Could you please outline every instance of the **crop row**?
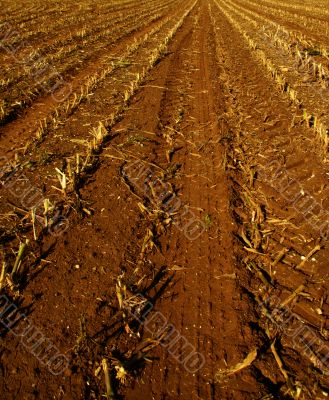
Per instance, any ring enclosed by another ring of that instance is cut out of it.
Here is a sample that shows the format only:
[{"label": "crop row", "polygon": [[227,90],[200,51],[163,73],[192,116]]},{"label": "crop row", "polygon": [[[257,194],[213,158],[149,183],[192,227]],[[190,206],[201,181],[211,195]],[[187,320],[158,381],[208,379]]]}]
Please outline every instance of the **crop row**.
[{"label": "crop row", "polygon": [[329,11],[327,8],[327,3],[323,1],[320,1],[316,3],[312,0],[307,3],[307,1],[303,2],[299,2],[293,1],[289,2],[283,1],[264,0],[260,0],[257,4],[271,7],[271,8],[289,12],[299,16],[305,16],[310,17],[316,19],[323,19],[329,17]]},{"label": "crop row", "polygon": [[[228,1],[227,4],[231,11],[250,23],[251,27],[250,28],[260,32],[263,36],[269,39],[270,45],[274,45],[280,48],[289,56],[294,56],[296,63],[296,68],[302,67],[302,73],[308,72],[315,76],[320,82],[326,86],[329,84],[329,70],[327,66],[325,68],[319,60],[321,54],[324,63],[328,65],[328,51],[324,46],[319,46],[304,36],[295,32],[292,32],[275,22],[269,19],[243,9],[230,1]],[[315,60],[314,54],[317,56]]]},{"label": "crop row", "polygon": [[[139,48],[147,55],[140,72],[135,74],[132,78],[129,86],[123,94],[121,103],[117,105],[114,112],[92,129],[90,139],[86,139],[85,147],[87,151],[84,157],[78,154],[74,155],[75,166],[72,162],[68,163],[67,171],[54,168],[55,177],[60,182],[57,192],[62,194],[62,198],[59,202],[64,202],[69,210],[78,195],[79,184],[83,181],[84,175],[89,174],[98,159],[103,146],[110,135],[111,129],[122,117],[124,113],[129,107],[131,99],[146,79],[153,68],[167,53],[168,45],[184,21],[187,15],[192,11],[196,3],[192,3],[184,10],[179,12],[179,16],[175,18],[169,17],[147,34],[134,42],[123,55],[127,57]],[[4,264],[3,271],[2,283],[6,282],[12,285],[20,284],[20,275],[17,270],[17,265],[21,265],[28,258],[29,248],[29,241],[22,241],[19,245],[13,265]],[[51,220],[48,210],[56,212],[56,204],[51,204],[46,197],[44,207],[33,208],[28,212],[29,216],[25,223],[24,232],[32,240],[38,240],[45,230],[38,231],[35,227],[35,214]],[[87,87],[96,86],[119,66],[113,65],[106,70],[88,79]],[[68,110],[61,109],[66,115],[72,113],[77,106],[75,96],[66,103]],[[13,164],[10,174],[21,171],[26,164],[26,160],[18,164]],[[154,36],[152,43],[156,47],[144,48],[151,35]],[[11,228],[16,232],[21,229],[21,220],[17,225]],[[65,117],[57,110],[59,119]],[[85,93],[86,87],[82,87],[80,93]],[[56,122],[50,122],[53,129]],[[160,36],[154,34],[161,32]],[[9,238],[6,246],[10,244]],[[169,25],[164,29],[164,24]],[[57,123],[63,121],[58,119]]]},{"label": "crop row", "polygon": [[[67,22],[71,22],[72,15],[76,15],[78,19],[86,20],[90,19],[94,16],[89,13],[95,9],[95,3],[89,0],[80,2],[77,8],[73,2],[55,2],[51,5],[49,0],[45,1],[32,1],[29,7],[26,3],[24,8],[18,3],[18,7],[14,10],[11,6],[17,3],[12,3],[2,8],[6,13],[6,22],[18,25],[27,32],[37,24],[42,25],[42,23],[47,21],[52,24],[58,23],[54,19],[60,19],[62,24],[64,22],[64,18],[68,18]],[[103,13],[111,12],[115,12],[119,10],[123,10],[134,5],[133,0],[127,0],[129,1],[106,2],[102,4],[97,4],[97,10]]]},{"label": "crop row", "polygon": [[[306,398],[322,398],[321,387],[318,382],[325,383],[326,377],[322,377],[325,366],[327,332],[322,327],[323,322],[313,325],[310,315],[314,314],[315,303],[321,309],[323,300],[314,296],[311,303],[304,302],[305,312],[300,318],[302,324],[310,327],[310,331],[320,344],[313,353],[305,351],[298,355],[298,362],[304,360],[308,368],[316,367],[322,372],[311,377],[316,383],[313,388],[314,393],[309,394],[309,381],[299,376],[289,363],[289,353],[297,353],[292,341],[284,339],[280,343],[276,342],[277,326],[273,326],[270,321],[271,316],[267,308],[268,304],[264,301],[269,293],[288,289],[291,294],[287,299],[294,299],[304,287],[296,288],[301,274],[298,270],[310,257],[303,257],[300,262],[300,255],[305,253],[306,241],[303,236],[299,237],[300,227],[294,226],[295,216],[291,219],[285,219],[286,215],[276,208],[278,199],[276,194],[271,202],[269,193],[262,184],[263,176],[260,172],[264,156],[266,169],[273,155],[282,154],[282,148],[276,148],[276,138],[270,134],[268,138],[260,132],[267,131],[266,119],[259,119],[260,108],[273,118],[275,109],[280,108],[280,96],[275,96],[266,102],[271,90],[263,86],[268,82],[264,74],[258,73],[252,58],[259,59],[257,48],[233,16],[233,11],[225,8],[227,4],[224,0],[215,0],[216,7],[210,7],[214,26],[224,27],[215,31],[218,58],[230,72],[222,75],[221,82],[230,109],[225,118],[234,137],[234,145],[227,151],[228,165],[227,172],[232,178],[234,191],[237,198],[235,210],[238,216],[236,220],[238,226],[241,245],[241,260],[250,278],[248,289],[262,310],[259,320],[260,327],[265,320],[265,332],[272,345],[269,349],[277,365],[268,366],[273,372],[277,367],[286,382],[281,388],[283,394],[295,399],[302,398],[307,393]],[[307,282],[309,288],[315,280],[311,267],[303,276],[301,282]],[[280,121],[289,124],[291,111],[281,108]],[[244,75],[237,73],[242,61],[242,71],[250,70],[246,87],[242,86],[246,80]],[[298,135],[300,129],[306,134],[307,128],[293,127],[291,132]],[[319,245],[307,250],[311,256],[321,249]],[[285,138],[285,132],[277,132],[278,137]],[[241,40],[241,45],[237,44],[242,34],[247,41]],[[250,107],[251,97],[256,102]],[[234,37],[231,47],[229,37]],[[250,45],[250,50],[245,46],[246,42]],[[320,284],[316,281],[316,292]],[[279,187],[272,187],[279,192]],[[269,105],[273,106],[270,112]]]},{"label": "crop row", "polygon": [[268,6],[264,5],[260,8],[258,4],[256,4],[251,0],[246,0],[242,4],[240,0],[235,0],[235,4],[239,5],[244,8],[249,10],[254,13],[265,16],[265,17],[274,21],[279,20],[282,25],[292,27],[298,31],[304,33],[325,45],[329,44],[327,37],[329,26],[328,21],[317,20],[312,17],[294,13],[289,11]]},{"label": "crop row", "polygon": [[[235,28],[243,35],[250,48],[256,56],[268,70],[282,91],[287,93],[294,104],[302,111],[299,117],[306,121],[309,126],[314,128],[323,146],[326,154],[329,144],[327,129],[329,122],[324,113],[326,105],[329,104],[329,99],[327,94],[322,85],[323,83],[327,88],[327,73],[317,63],[310,63],[308,58],[305,59],[299,55],[299,59],[297,61],[298,53],[294,54],[290,45],[285,45],[285,41],[276,34],[266,35],[266,28],[258,26],[256,22],[252,20],[248,17],[244,18],[243,14],[234,8],[230,3],[226,3],[225,6],[221,4],[221,10],[230,21]],[[307,83],[307,79],[310,80],[308,74],[311,72],[313,76],[313,81]]]},{"label": "crop row", "polygon": [[85,62],[97,52],[101,53],[103,49],[115,43],[122,38],[149,24],[162,16],[156,13],[164,10],[157,7],[154,9],[150,9],[141,14],[128,16],[121,18],[113,24],[110,24],[110,29],[101,30],[97,29],[97,33],[88,39],[84,38],[82,44],[74,40],[72,45],[67,47],[63,47],[55,53],[53,53],[46,57],[41,56],[39,59],[33,60],[33,56],[24,67],[23,73],[18,76],[14,75],[3,82],[3,89],[5,89],[2,95],[3,102],[0,106],[0,123],[12,119],[18,110],[28,106],[41,94],[57,87],[57,82],[64,79],[70,72],[74,73],[83,67],[83,62]]},{"label": "crop row", "polygon": [[329,54],[329,49],[325,42],[322,42],[323,36],[319,41],[317,36],[317,39],[312,39],[308,33],[306,36],[305,29],[300,29],[294,25],[293,29],[290,24],[285,24],[284,20],[278,23],[276,19],[269,16],[269,15],[261,13],[257,10],[253,10],[241,5],[235,0],[234,2],[229,2],[234,8],[236,12],[240,11],[244,15],[245,19],[249,17],[260,25],[264,25],[271,26],[276,30],[282,31],[289,35],[292,43],[297,42],[297,44],[305,50],[309,50],[311,54],[321,55],[327,59]]},{"label": "crop row", "polygon": [[[96,11],[91,8],[89,3],[85,7],[73,8],[72,13],[69,15],[63,10],[57,18],[49,18],[45,15],[41,14],[42,19],[37,21],[36,26],[32,26],[13,22],[6,18],[5,23],[0,26],[0,32],[5,30],[7,26],[17,32],[18,34],[13,37],[10,42],[13,47],[14,45],[18,56],[20,49],[25,50],[21,43],[26,43],[37,48],[43,55],[50,51],[54,52],[57,48],[62,47],[75,41],[87,37],[95,32],[107,29],[110,25],[118,20],[123,20],[125,16],[133,15],[137,16],[145,12],[171,6],[172,0],[168,4],[160,3],[155,1],[147,2],[145,0],[141,2],[138,10],[135,9],[133,3],[114,8],[107,3]],[[70,26],[69,31],[66,26]]]},{"label": "crop row", "polygon": [[[11,27],[6,27],[6,23],[2,28],[4,35],[8,34],[8,48],[14,50],[15,57],[20,61],[24,56],[27,50],[31,52],[31,61],[33,61],[33,57],[41,56],[44,60],[48,54],[52,56],[57,53],[65,55],[65,49],[69,46],[73,45],[77,47],[82,48],[94,44],[97,39],[106,39],[111,33],[111,28],[117,25],[124,25],[132,18],[137,18],[158,13],[164,13],[174,0],[173,0],[166,5],[162,5],[150,3],[146,5],[142,3],[137,13],[133,8],[125,12],[120,10],[111,15],[110,21],[106,14],[93,19],[91,22],[79,24],[77,29],[73,30],[71,28],[65,37],[58,36],[57,32],[55,41],[49,41],[49,38],[43,38],[43,43],[37,46],[33,43],[31,43],[22,35],[18,27],[16,34],[15,27],[11,33]],[[20,63],[13,63],[10,57],[10,65],[7,70],[10,75],[15,75],[15,69],[20,70]],[[3,65],[3,72],[4,80],[6,80],[6,70]],[[4,51],[6,48],[6,40],[2,46]],[[32,34],[37,34],[33,30]],[[37,48],[37,51],[32,51]],[[23,53],[22,57],[20,53]]]}]

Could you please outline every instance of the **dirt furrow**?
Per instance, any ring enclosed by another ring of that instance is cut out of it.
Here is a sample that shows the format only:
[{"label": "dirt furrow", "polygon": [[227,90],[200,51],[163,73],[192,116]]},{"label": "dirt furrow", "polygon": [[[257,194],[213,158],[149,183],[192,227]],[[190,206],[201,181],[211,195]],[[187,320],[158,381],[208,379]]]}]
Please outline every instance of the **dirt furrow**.
[{"label": "dirt furrow", "polygon": [[[161,107],[160,120],[162,131],[168,130],[168,115],[176,116],[178,109],[183,113],[181,124],[174,124],[174,129],[179,131],[176,144],[179,149],[173,156],[173,161],[181,166],[178,176],[179,197],[189,213],[190,221],[179,220],[171,232],[161,238],[161,247],[168,264],[182,268],[176,275],[176,284],[158,304],[157,308],[184,338],[173,355],[166,347],[156,354],[161,358],[146,369],[138,384],[127,394],[127,398],[138,399],[143,397],[143,393],[152,393],[153,399],[200,398],[221,399],[225,398],[244,399],[261,391],[267,393],[266,386],[256,380],[247,372],[241,380],[226,380],[225,384],[217,382],[218,372],[241,361],[245,355],[256,347],[257,335],[252,338],[249,323],[253,318],[253,312],[243,300],[244,296],[238,283],[239,275],[233,237],[234,225],[230,213],[230,191],[224,168],[225,148],[222,143],[227,132],[218,113],[223,111],[224,103],[219,91],[217,78],[216,53],[212,42],[213,30],[206,5],[201,5],[194,21],[188,21],[194,31],[187,34],[180,50],[173,54],[166,84],[166,95]],[[184,349],[185,339],[197,351],[202,361],[193,372],[183,362],[186,349]],[[200,225],[198,231],[193,234],[184,225],[192,220]]]},{"label": "dirt furrow", "polygon": [[[230,124],[239,138],[231,160],[231,167],[241,172],[233,174],[237,196],[240,200],[235,209],[240,221],[240,237],[245,248],[250,250],[243,257],[246,267],[255,273],[252,285],[247,289],[257,301],[267,299],[271,303],[275,299],[282,302],[295,292],[298,287],[304,287],[309,295],[305,295],[308,300],[296,297],[287,311],[290,318],[288,326],[276,325],[277,335],[283,343],[283,365],[288,366],[288,376],[295,376],[297,370],[298,381],[305,398],[311,398],[315,395],[322,399],[321,389],[327,386],[326,366],[321,366],[321,359],[325,360],[322,352],[326,353],[326,333],[319,334],[326,325],[325,318],[315,312],[316,307],[327,309],[322,295],[326,290],[326,273],[325,260],[328,251],[324,231],[328,227],[326,169],[316,148],[312,153],[307,143],[316,143],[313,131],[302,124],[293,124],[296,109],[271,87],[271,83],[243,46],[242,35],[238,34],[225,18],[219,14],[217,18],[222,27],[218,35],[218,39],[227,74],[227,82],[232,104]],[[308,351],[311,342],[306,340],[304,346],[297,343],[301,340],[295,321],[300,321],[298,314],[302,308],[304,323],[316,329],[309,334],[317,343],[313,349],[315,356],[311,357]],[[308,368],[320,368],[321,374],[307,375],[303,373]],[[312,260],[305,258],[313,249],[317,249]],[[237,52],[233,52],[226,44],[229,38]],[[270,168],[274,163],[277,168],[274,174]],[[263,245],[260,232],[265,233]],[[261,369],[266,376],[266,370],[262,365]],[[267,273],[272,283],[265,278]],[[263,283],[257,282],[260,276]],[[302,362],[300,370],[297,365]]]}]

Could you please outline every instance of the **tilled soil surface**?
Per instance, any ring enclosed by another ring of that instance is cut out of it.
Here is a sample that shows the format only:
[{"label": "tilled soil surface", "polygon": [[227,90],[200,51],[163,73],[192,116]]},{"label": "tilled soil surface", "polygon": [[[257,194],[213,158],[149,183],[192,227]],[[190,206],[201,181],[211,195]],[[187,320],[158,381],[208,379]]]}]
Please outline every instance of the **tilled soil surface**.
[{"label": "tilled soil surface", "polygon": [[[111,61],[116,65],[84,99],[65,114],[51,95],[41,95],[16,115],[3,122],[1,128],[1,240],[3,263],[1,278],[0,399],[325,399],[329,395],[328,296],[328,161],[311,125],[298,116],[302,111],[281,91],[248,46],[243,35],[227,17],[226,4],[212,0],[199,0],[163,6],[157,18],[136,26],[127,24],[130,32],[89,53],[84,64],[66,76],[74,91],[93,74],[99,77]],[[47,127],[36,141],[33,136],[38,123],[48,117]],[[161,43],[163,47],[154,62],[150,61]],[[28,240],[22,257],[18,249]],[[137,4],[127,2],[125,13]],[[132,46],[125,60],[119,57]]]}]

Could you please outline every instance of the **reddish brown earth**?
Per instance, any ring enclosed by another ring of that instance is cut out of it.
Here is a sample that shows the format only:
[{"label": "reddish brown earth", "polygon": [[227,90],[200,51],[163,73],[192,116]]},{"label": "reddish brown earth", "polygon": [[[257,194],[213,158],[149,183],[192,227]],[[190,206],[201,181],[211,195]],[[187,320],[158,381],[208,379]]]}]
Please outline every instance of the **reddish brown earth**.
[{"label": "reddish brown earth", "polygon": [[[134,32],[121,35],[106,48],[114,61],[137,39],[144,40],[117,69],[94,87],[90,96],[68,115],[61,114],[58,124],[52,123],[43,137],[36,142],[34,135],[39,120],[53,115],[56,105],[50,95],[36,100],[1,127],[0,241],[4,268],[0,280],[1,343],[0,348],[0,399],[265,399],[325,399],[329,395],[328,294],[328,176],[327,151],[320,144],[313,129],[304,122],[299,108],[280,90],[250,49],[243,36],[226,16],[225,2],[208,0],[185,3],[177,2],[163,8],[160,17],[148,24],[138,23]],[[107,56],[90,49],[88,62],[66,78],[76,90],[89,75],[101,72],[106,67]],[[13,272],[20,244],[29,240],[18,270]],[[55,168],[65,173],[68,185],[62,191]],[[44,199],[50,199],[53,209],[46,213],[50,227],[45,225]],[[119,15],[121,6],[131,11],[136,3],[126,2],[114,7]],[[154,63],[148,62],[162,42],[166,44]],[[94,140],[90,132],[98,127],[103,136]],[[129,98],[125,97],[137,78],[139,83]],[[32,188],[40,202],[38,206],[30,193]],[[34,206],[37,220],[32,222]],[[63,218],[57,223],[53,215]]]}]

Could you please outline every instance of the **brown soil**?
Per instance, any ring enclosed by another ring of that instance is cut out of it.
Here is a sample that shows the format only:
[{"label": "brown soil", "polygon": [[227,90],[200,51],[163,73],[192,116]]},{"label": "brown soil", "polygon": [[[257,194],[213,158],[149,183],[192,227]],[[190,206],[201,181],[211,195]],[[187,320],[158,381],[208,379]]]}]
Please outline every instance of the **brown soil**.
[{"label": "brown soil", "polygon": [[[320,146],[312,128],[296,116],[301,112],[278,87],[253,55],[243,37],[225,16],[225,2],[214,0],[198,0],[166,8],[157,20],[127,35],[123,32],[111,49],[115,58],[137,39],[154,30],[141,46],[132,53],[125,66],[116,70],[94,89],[89,99],[51,128],[41,140],[22,150],[32,137],[37,121],[52,114],[55,104],[49,95],[3,126],[0,141],[1,156],[0,235],[3,261],[6,268],[0,279],[0,361],[0,381],[1,399],[238,399],[324,399],[329,395],[327,266],[328,248],[328,176],[327,155]],[[77,73],[68,78],[75,88],[91,74],[106,66],[106,56],[92,59]],[[45,226],[43,199],[49,199],[63,219],[62,225]],[[23,196],[24,182],[30,188],[38,189],[42,195],[42,204],[36,207],[36,223],[32,223],[32,203]],[[12,273],[19,247],[29,239],[18,272]],[[91,128],[104,129],[104,138],[94,140],[98,147],[90,150]],[[126,102],[124,94],[135,78],[144,74],[138,87]],[[160,44],[167,42],[167,47],[152,65],[148,61]],[[67,175],[68,186],[65,191],[61,189],[55,167]],[[169,41],[165,39],[181,17],[183,22]],[[54,346],[47,356],[46,344]]]}]

